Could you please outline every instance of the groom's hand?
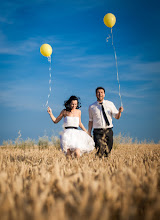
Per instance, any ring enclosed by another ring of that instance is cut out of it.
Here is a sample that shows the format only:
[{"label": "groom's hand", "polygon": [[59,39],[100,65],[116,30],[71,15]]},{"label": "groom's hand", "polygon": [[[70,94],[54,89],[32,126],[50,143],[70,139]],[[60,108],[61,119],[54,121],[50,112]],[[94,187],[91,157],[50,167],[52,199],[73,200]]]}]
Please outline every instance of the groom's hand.
[{"label": "groom's hand", "polygon": [[122,105],[119,109],[120,114],[122,111],[123,113],[123,109]]},{"label": "groom's hand", "polygon": [[91,132],[87,132],[89,136],[93,137],[91,135]]}]

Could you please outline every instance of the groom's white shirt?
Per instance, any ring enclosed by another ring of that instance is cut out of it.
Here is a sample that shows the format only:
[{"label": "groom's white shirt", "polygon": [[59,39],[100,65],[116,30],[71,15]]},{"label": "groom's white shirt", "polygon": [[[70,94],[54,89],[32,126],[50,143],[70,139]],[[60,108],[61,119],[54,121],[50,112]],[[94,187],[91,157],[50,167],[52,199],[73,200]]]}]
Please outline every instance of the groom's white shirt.
[{"label": "groom's white shirt", "polygon": [[89,121],[93,121],[93,127],[94,129],[99,128],[111,128],[113,127],[112,120],[112,115],[115,119],[116,114],[118,114],[118,110],[117,109],[113,103],[113,102],[107,100],[103,100],[103,104],[105,112],[107,116],[109,123],[109,127],[106,123],[103,116],[102,109],[102,105],[97,101],[89,106]]}]

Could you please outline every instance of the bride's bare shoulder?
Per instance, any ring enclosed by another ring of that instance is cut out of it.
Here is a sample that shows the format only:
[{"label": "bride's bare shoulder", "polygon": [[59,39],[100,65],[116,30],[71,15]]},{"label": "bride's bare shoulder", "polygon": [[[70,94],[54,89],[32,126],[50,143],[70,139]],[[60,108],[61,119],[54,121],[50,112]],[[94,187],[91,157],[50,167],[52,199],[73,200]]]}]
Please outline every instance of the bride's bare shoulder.
[{"label": "bride's bare shoulder", "polygon": [[81,110],[77,109],[77,112],[80,116],[81,114]]},{"label": "bride's bare shoulder", "polygon": [[67,112],[66,109],[63,109],[63,116],[66,117],[67,116]]}]

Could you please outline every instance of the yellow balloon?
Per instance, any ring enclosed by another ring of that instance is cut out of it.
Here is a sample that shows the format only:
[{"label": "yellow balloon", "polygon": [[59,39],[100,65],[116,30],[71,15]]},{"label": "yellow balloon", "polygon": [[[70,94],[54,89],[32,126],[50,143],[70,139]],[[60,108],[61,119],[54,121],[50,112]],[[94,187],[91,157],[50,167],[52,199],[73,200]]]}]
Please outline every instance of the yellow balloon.
[{"label": "yellow balloon", "polygon": [[111,28],[115,25],[116,21],[116,17],[111,13],[109,13],[105,15],[103,19],[104,23],[107,27]]},{"label": "yellow balloon", "polygon": [[48,57],[52,54],[52,47],[48,44],[44,44],[40,47],[40,51],[43,56]]}]

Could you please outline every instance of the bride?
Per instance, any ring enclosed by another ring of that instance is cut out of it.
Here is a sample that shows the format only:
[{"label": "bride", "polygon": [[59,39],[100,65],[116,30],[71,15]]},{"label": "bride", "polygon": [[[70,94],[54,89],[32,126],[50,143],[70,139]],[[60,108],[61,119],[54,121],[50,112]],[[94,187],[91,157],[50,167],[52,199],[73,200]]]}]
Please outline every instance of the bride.
[{"label": "bride", "polygon": [[[52,113],[52,111],[50,107],[48,107],[48,112],[51,118],[54,123],[58,123],[64,116],[64,130],[61,135],[60,137],[61,147],[64,152],[67,156],[71,156],[73,154],[78,158],[84,153],[92,151],[94,148],[95,144],[92,138],[89,136],[87,131],[83,125],[81,121],[81,111],[78,109],[82,106],[80,106],[79,98],[75,96],[71,96],[64,104],[65,108],[61,111],[60,115],[56,118],[55,117]],[[79,126],[83,130],[77,130]]]}]

